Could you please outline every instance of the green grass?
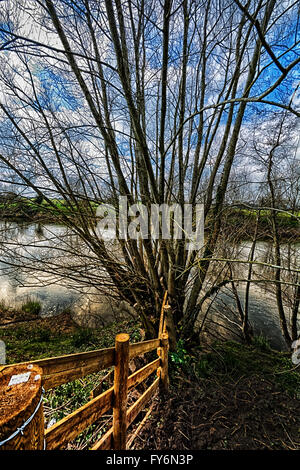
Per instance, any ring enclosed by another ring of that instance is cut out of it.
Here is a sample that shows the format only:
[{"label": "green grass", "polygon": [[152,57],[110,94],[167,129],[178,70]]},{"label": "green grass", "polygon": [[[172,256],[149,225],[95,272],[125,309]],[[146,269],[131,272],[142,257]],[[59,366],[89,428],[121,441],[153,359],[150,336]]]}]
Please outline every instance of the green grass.
[{"label": "green grass", "polygon": [[[175,378],[184,375],[189,378],[190,382],[199,382],[200,388],[204,381],[208,383],[216,384],[216,393],[218,393],[217,384],[236,383],[243,377],[257,376],[261,380],[267,380],[277,384],[280,390],[285,391],[292,397],[300,397],[300,374],[286,354],[273,351],[264,337],[256,337],[251,347],[234,342],[216,343],[209,352],[203,352],[200,347],[189,350],[188,346],[182,340],[178,342],[177,350],[169,354],[169,368],[171,383],[176,383]],[[130,336],[130,342],[141,341],[140,326],[135,320],[118,322],[98,329],[81,328],[75,325],[71,326],[68,331],[60,330],[44,322],[40,321],[39,325],[32,322],[15,327],[4,328],[0,329],[0,337],[6,344],[7,359],[9,364],[13,363],[110,347],[114,345],[116,333],[127,332]],[[107,372],[107,370],[85,377],[60,386],[47,392],[44,399],[44,407],[47,424],[61,419],[90,400],[90,392]],[[83,448],[98,440],[110,425],[104,422],[97,422],[90,426],[73,441],[72,448]],[[110,385],[104,384],[103,391]]]},{"label": "green grass", "polygon": [[222,377],[230,378],[235,381],[244,376],[255,375],[271,381],[277,384],[281,390],[287,391],[291,396],[300,398],[300,373],[292,362],[290,357],[283,353],[271,350],[264,338],[257,338],[251,346],[248,346],[233,342],[220,343],[215,345],[212,352],[202,355],[200,360],[196,361],[194,366],[198,377],[206,378],[213,377],[219,377],[222,381]]},{"label": "green grass", "polygon": [[[38,216],[44,219],[48,217],[51,221],[60,215],[75,216],[78,212],[78,208],[75,204],[71,205],[67,204],[65,200],[52,198],[50,202],[43,200],[41,204],[37,203],[34,198],[19,198],[18,201],[12,202],[9,201],[5,202],[0,202],[0,218],[1,216],[1,211],[3,217],[12,217],[24,219]],[[90,201],[89,206],[95,214],[98,204],[92,201]],[[81,205],[84,209],[84,202],[79,202],[79,206]],[[89,207],[86,211],[90,214]]]},{"label": "green grass", "polygon": [[114,345],[116,335],[121,332],[127,332],[130,336],[131,342],[135,342],[140,340],[140,326],[134,321],[124,322],[117,322],[105,327],[93,330],[74,326],[73,330],[65,332],[60,330],[56,330],[47,326],[37,326],[32,322],[9,328],[4,328],[0,330],[0,337],[6,344],[7,359],[8,363],[13,363],[50,357],[110,347]]},{"label": "green grass", "polygon": [[27,313],[33,315],[37,315],[39,314],[41,310],[41,303],[35,300],[28,300],[28,301],[24,303],[21,307],[22,312]]},{"label": "green grass", "polygon": [[[294,213],[296,214],[292,214],[288,211],[284,212],[276,211],[277,222],[280,226],[289,227],[299,227],[300,211]],[[252,209],[229,208],[230,213],[229,216],[230,218],[241,217],[256,220],[257,214],[257,210]],[[265,224],[269,223],[271,215],[271,210],[260,210],[260,224]]]}]

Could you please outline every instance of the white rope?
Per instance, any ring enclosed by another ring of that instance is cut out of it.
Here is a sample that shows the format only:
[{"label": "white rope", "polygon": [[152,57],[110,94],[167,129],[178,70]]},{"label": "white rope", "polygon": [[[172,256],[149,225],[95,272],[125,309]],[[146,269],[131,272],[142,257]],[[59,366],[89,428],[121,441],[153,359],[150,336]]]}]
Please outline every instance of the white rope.
[{"label": "white rope", "polygon": [[40,407],[42,402],[43,396],[45,392],[44,388],[42,388],[42,391],[39,403],[38,404],[32,415],[12,434],[6,439],[2,441],[0,441],[0,447],[5,444],[9,441],[15,437],[16,437],[20,432],[22,436],[24,434],[24,430],[26,427],[32,420],[38,411]]}]

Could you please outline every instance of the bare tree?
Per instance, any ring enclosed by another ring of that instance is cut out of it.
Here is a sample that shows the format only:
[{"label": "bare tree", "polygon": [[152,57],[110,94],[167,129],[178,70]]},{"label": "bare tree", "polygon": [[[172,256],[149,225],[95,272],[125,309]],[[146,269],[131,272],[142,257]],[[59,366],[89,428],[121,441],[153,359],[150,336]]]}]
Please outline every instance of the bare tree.
[{"label": "bare tree", "polygon": [[[275,106],[299,117],[293,102],[295,91],[291,84],[296,66],[300,61],[297,52],[297,2],[283,3],[275,0],[246,2],[245,6],[236,1],[148,0],[81,1],[24,0],[2,2],[0,31],[1,39],[1,67],[0,78],[2,85],[0,104],[2,127],[0,131],[2,182],[8,184],[14,177],[19,189],[34,192],[42,201],[50,214],[77,236],[84,248],[74,248],[69,238],[63,245],[59,237],[54,240],[55,256],[42,266],[48,272],[95,286],[134,305],[142,320],[149,337],[154,334],[164,291],[168,290],[177,327],[184,325],[185,334],[190,334],[202,304],[202,288],[219,239],[224,203],[243,122],[250,121],[255,111]],[[129,204],[141,203],[150,210],[151,204],[176,203],[183,209],[185,203],[205,202],[205,216],[210,225],[204,250],[191,252],[186,249],[187,239],[155,240],[149,238],[119,240],[120,257],[100,238],[95,228],[95,206],[105,202],[108,193],[113,204],[118,208],[118,196],[127,197]],[[71,258],[68,266],[56,255],[59,250]],[[53,199],[64,201],[61,208]]]}]

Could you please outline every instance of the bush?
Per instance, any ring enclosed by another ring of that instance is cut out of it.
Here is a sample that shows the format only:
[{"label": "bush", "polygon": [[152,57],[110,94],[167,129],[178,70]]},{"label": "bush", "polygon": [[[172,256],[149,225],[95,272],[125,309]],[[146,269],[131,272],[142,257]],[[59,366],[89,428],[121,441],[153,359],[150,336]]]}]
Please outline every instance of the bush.
[{"label": "bush", "polygon": [[42,328],[35,330],[34,333],[36,340],[40,342],[49,342],[51,338],[52,334],[51,330],[48,328]]},{"label": "bush", "polygon": [[186,373],[190,373],[191,371],[191,365],[193,361],[193,360],[192,356],[188,353],[185,347],[184,341],[181,338],[177,343],[176,349],[174,352],[170,352],[169,354],[171,369],[170,371],[172,375],[172,368],[174,372],[177,371],[182,370],[186,372]]}]

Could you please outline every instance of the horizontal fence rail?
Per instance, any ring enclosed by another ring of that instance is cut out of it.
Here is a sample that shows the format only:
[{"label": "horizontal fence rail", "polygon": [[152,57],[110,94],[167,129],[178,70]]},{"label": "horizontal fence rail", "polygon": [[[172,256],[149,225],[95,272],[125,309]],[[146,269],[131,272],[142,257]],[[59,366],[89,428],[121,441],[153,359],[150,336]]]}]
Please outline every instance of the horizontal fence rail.
[{"label": "horizontal fence rail", "polygon": [[96,421],[106,412],[112,407],[113,391],[113,386],[111,388],[64,418],[45,431],[46,447],[49,450],[58,448],[71,441],[75,438],[90,425]]},{"label": "horizontal fence rail", "polygon": [[[131,424],[149,400],[153,397],[157,390],[159,386],[159,376],[152,384],[135,403],[131,406],[127,412],[127,428]],[[113,446],[113,427],[111,427],[104,435],[90,450],[110,450]]]},{"label": "horizontal fence rail", "polygon": [[[15,366],[32,364],[41,367],[43,371],[42,382],[44,389],[47,390],[85,376],[108,368],[115,365],[115,347],[97,350],[43,359],[13,364]],[[159,347],[160,343],[159,338],[147,341],[141,342],[130,345],[129,354],[130,360],[142,354],[153,351]],[[3,370],[12,365],[4,365],[0,370]]]},{"label": "horizontal fence rail", "polygon": [[[161,312],[159,334],[158,338],[129,345],[129,336],[125,334],[117,335],[115,347],[68,355],[25,362],[1,367],[1,371],[7,368],[23,366],[28,368],[36,366],[42,369],[42,381],[43,389],[48,390],[63,384],[85,376],[114,366],[114,385],[103,393],[98,394],[88,402],[53,425],[44,432],[44,439],[47,450],[62,448],[74,439],[89,426],[97,421],[103,414],[113,409],[113,425],[90,450],[121,449],[126,449],[127,429],[158,390],[164,393],[168,391],[168,336],[166,332],[164,314],[170,307],[166,304],[168,295],[165,295]],[[138,356],[143,355],[156,349],[158,357],[132,374],[128,377],[129,361]],[[156,372],[156,377],[152,383],[131,406],[127,409],[128,392],[149,378]]]},{"label": "horizontal fence rail", "polygon": [[[114,387],[112,387],[64,418],[45,431],[46,447],[48,450],[60,448],[75,438],[90,425],[96,421],[113,407],[114,391]],[[155,372],[159,371],[162,367],[162,359],[159,357],[129,376],[127,381],[128,391],[134,388],[143,382]],[[127,412],[127,427],[131,424],[146,403],[153,396],[157,389],[159,384],[159,376],[146,391],[131,407]],[[135,357],[146,352],[150,352],[161,347],[161,339],[157,339],[134,344],[129,346],[130,353],[129,357]],[[91,450],[107,449],[112,446],[113,427],[111,428]]]}]

